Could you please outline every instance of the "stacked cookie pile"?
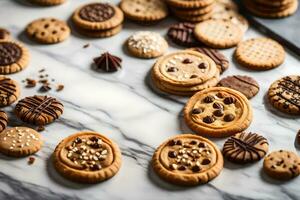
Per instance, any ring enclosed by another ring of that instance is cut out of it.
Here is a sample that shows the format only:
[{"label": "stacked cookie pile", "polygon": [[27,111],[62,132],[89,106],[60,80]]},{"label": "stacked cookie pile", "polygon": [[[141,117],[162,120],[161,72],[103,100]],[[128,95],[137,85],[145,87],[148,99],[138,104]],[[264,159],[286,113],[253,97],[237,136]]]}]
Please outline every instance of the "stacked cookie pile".
[{"label": "stacked cookie pile", "polygon": [[207,20],[212,16],[214,5],[214,0],[198,0],[190,1],[170,0],[166,0],[166,2],[169,6],[173,14],[178,18],[185,21],[194,22],[198,22],[202,21]]},{"label": "stacked cookie pile", "polygon": [[289,16],[295,13],[298,7],[298,0],[244,0],[245,7],[251,12],[256,15],[261,17],[272,18],[281,18]]},{"label": "stacked cookie pile", "polygon": [[72,20],[75,26],[79,33],[86,36],[99,38],[108,37],[112,36],[120,32],[122,28],[122,23],[124,18],[123,13],[118,7],[110,4],[104,3],[92,3],[83,6],[79,8],[75,11],[73,15]]}]

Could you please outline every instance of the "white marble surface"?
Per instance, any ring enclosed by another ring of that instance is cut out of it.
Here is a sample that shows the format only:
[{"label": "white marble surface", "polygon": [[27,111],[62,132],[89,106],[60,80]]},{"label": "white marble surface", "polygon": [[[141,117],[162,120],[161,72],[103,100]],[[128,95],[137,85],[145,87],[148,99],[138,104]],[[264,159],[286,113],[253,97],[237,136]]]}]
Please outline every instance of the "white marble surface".
[{"label": "white marble surface", "polygon": [[[0,0],[0,25],[11,30],[15,38],[24,42],[30,50],[32,56],[30,65],[26,70],[10,76],[20,82],[25,78],[37,75],[37,71],[45,67],[49,75],[65,85],[65,89],[61,93],[51,92],[49,94],[61,100],[65,106],[65,111],[61,118],[51,125],[47,126],[46,131],[42,133],[45,139],[45,146],[36,156],[37,160],[32,166],[27,165],[27,159],[13,159],[0,155],[0,199],[131,199],[223,199],[227,200],[258,199],[300,199],[300,194],[299,190],[300,178],[285,183],[271,180],[262,173],[262,161],[252,165],[242,166],[236,165],[226,162],[221,175],[207,185],[189,188],[184,188],[171,185],[160,180],[149,167],[149,162],[156,147],[170,136],[190,131],[183,123],[181,111],[187,99],[154,92],[149,88],[147,75],[155,60],[145,60],[129,57],[123,45],[125,39],[134,32],[138,30],[153,30],[165,35],[168,25],[174,22],[170,19],[151,27],[140,26],[129,22],[125,23],[122,33],[107,39],[88,39],[74,34],[65,42],[55,45],[39,45],[28,40],[22,33],[26,24],[35,19],[41,17],[53,16],[64,20],[68,20],[73,10],[80,5],[89,1],[70,0],[62,6],[46,8],[34,7],[23,4],[21,0]],[[76,184],[63,179],[54,171],[50,157],[57,143],[66,136],[82,130],[92,130],[100,132],[116,141],[122,150],[123,158],[123,164],[118,174],[110,180],[99,184],[91,185]],[[254,119],[248,130],[260,133],[268,139],[270,144],[270,150],[285,149],[299,152],[294,144],[296,131],[300,128],[299,118],[286,116],[270,108],[264,97],[269,86],[276,79],[288,74],[300,74],[300,66],[299,59],[288,53],[284,64],[280,67],[271,71],[259,72],[253,72],[239,66],[231,60],[231,67],[223,76],[234,74],[246,74],[255,77],[261,86],[259,94],[251,100],[254,111]],[[123,68],[120,72],[110,74],[92,71],[91,67],[92,59],[106,50],[123,58]],[[10,126],[23,125],[20,121],[14,118],[12,111],[13,107],[4,109],[10,113],[11,120]],[[22,97],[35,94],[36,89],[27,89],[22,87]],[[251,28],[246,34],[245,39],[261,35]],[[233,49],[223,51],[228,58],[232,58]],[[169,52],[176,51],[180,47],[170,44]],[[221,149],[225,139],[214,140]],[[81,48],[87,43],[92,44],[88,49]]]}]

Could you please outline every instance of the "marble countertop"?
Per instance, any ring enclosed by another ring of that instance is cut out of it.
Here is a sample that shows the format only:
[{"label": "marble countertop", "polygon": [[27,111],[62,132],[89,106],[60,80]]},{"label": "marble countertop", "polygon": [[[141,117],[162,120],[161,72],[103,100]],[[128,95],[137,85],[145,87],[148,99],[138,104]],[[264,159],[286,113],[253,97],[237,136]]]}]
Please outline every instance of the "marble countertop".
[{"label": "marble countertop", "polygon": [[[129,56],[124,47],[124,40],[137,30],[149,30],[158,32],[165,36],[168,25],[176,21],[169,19],[150,27],[137,25],[127,21],[121,33],[113,37],[105,39],[90,39],[79,36],[75,33],[66,41],[60,44],[52,45],[39,45],[28,40],[22,32],[26,24],[37,18],[51,16],[65,20],[68,20],[73,10],[86,1],[78,0],[70,0],[65,4],[57,7],[43,8],[29,6],[21,2],[25,0],[0,0],[0,25],[10,30],[15,38],[22,41],[30,50],[32,56],[29,68],[10,77],[20,82],[28,77],[35,77],[40,69],[45,68],[50,76],[66,86],[62,92],[50,91],[49,95],[56,97],[64,103],[65,111],[61,118],[54,123],[48,126],[42,134],[45,140],[45,145],[36,155],[36,162],[32,165],[27,164],[28,158],[20,159],[13,159],[0,155],[0,199],[92,199],[126,199],[130,200],[139,199],[206,199],[242,200],[259,199],[265,200],[278,199],[292,200],[300,199],[299,187],[300,183],[300,177],[288,182],[280,182],[272,180],[262,173],[262,161],[251,165],[241,166],[225,162],[224,170],[216,179],[205,185],[188,188],[174,186],[160,180],[153,172],[149,164],[155,148],[169,137],[178,134],[192,132],[184,125],[181,111],[187,99],[155,92],[149,88],[148,74],[155,59],[149,60],[139,59]],[[52,165],[50,157],[57,144],[66,136],[84,130],[91,130],[99,132],[116,141],[122,150],[123,164],[118,174],[113,178],[103,183],[92,185],[77,184],[66,180],[56,173]],[[285,149],[300,152],[294,145],[296,132],[299,128],[300,118],[286,116],[272,109],[264,98],[270,84],[277,79],[285,75],[294,74],[300,74],[299,58],[295,57],[288,51],[284,65],[272,70],[261,72],[250,71],[237,65],[232,59],[233,48],[222,52],[231,60],[231,67],[223,76],[234,74],[245,74],[255,77],[261,87],[259,94],[251,100],[254,111],[254,119],[248,130],[262,134],[269,140],[271,150]],[[93,71],[91,67],[92,59],[107,50],[123,59],[123,69],[115,73],[103,73]],[[13,114],[13,106],[5,109],[11,117],[10,126],[23,125]],[[37,89],[27,89],[22,85],[21,97],[35,94]],[[262,35],[251,28],[245,35],[245,39]],[[221,149],[225,139],[213,139]],[[176,46],[170,43],[169,53],[180,49]],[[89,48],[82,48],[87,43],[91,44]]]}]

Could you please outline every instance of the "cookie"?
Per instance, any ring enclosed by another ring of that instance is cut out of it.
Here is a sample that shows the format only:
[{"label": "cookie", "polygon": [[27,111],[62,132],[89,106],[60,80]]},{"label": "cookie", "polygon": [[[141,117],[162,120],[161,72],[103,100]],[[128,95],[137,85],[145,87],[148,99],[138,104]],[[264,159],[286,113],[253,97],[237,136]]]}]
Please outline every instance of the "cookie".
[{"label": "cookie", "polygon": [[122,0],[120,4],[120,7],[122,11],[123,11],[126,18],[136,21],[145,22],[156,22],[161,20],[167,17],[168,13],[168,9],[164,1],[158,0]]},{"label": "cookie", "polygon": [[227,87],[238,91],[245,95],[248,99],[250,99],[256,95],[259,91],[259,85],[256,80],[251,77],[247,76],[237,75],[233,75],[235,76],[229,76],[222,79],[220,81],[218,84],[218,86]]},{"label": "cookie", "polygon": [[168,44],[164,38],[157,33],[148,31],[139,31],[134,34],[130,37],[128,38],[127,43],[127,47],[130,54],[136,57],[143,58],[153,58],[158,57],[164,54],[168,48]]},{"label": "cookie", "polygon": [[208,20],[197,24],[194,31],[196,39],[210,47],[215,48],[229,48],[235,46],[242,40],[243,34],[242,30],[237,26],[231,22],[230,21],[216,20]]},{"label": "cookie", "polygon": [[176,8],[171,8],[172,12],[176,15],[194,16],[197,16],[209,13],[213,11],[214,5],[215,4],[211,4],[205,7],[199,8],[186,9]]},{"label": "cookie", "polygon": [[63,3],[67,1],[65,0],[27,0],[31,3],[36,4],[42,6],[51,6],[63,4]]},{"label": "cookie", "polygon": [[210,137],[227,137],[243,131],[249,126],[252,120],[252,108],[249,101],[244,95],[237,91],[229,88],[219,87],[212,87],[201,91],[192,96],[186,104],[183,112],[185,121],[188,126],[199,135]]},{"label": "cookie", "polygon": [[297,134],[296,139],[298,143],[299,146],[300,144],[300,129]]},{"label": "cookie", "polygon": [[119,26],[110,29],[104,30],[90,30],[84,29],[77,27],[76,28],[76,29],[80,34],[88,37],[97,38],[104,38],[113,36],[119,33],[122,29],[122,25],[117,25]]},{"label": "cookie", "polygon": [[221,13],[233,11],[238,12],[238,7],[236,3],[232,0],[215,0],[214,7],[214,11],[212,12],[216,13],[223,12]]},{"label": "cookie", "polygon": [[22,157],[27,156],[33,154],[37,152],[41,149],[43,142],[40,134],[34,130],[30,128],[26,127],[16,127],[12,128],[6,129],[0,134],[0,152],[8,156],[17,157]]},{"label": "cookie", "polygon": [[36,20],[35,20],[28,25],[27,24],[26,31],[27,35],[32,39],[40,43],[47,44],[52,44],[61,42],[67,39],[70,35],[70,29],[67,24],[63,21],[53,18],[41,18]]},{"label": "cookie", "polygon": [[208,182],[217,177],[220,173],[223,168],[223,158],[221,153],[217,146],[211,141],[207,139],[200,136],[189,134],[182,134],[169,139],[158,147],[153,156],[152,161],[152,166],[155,172],[164,180],[177,185],[185,185],[187,186],[203,184]]},{"label": "cookie", "polygon": [[63,176],[68,179],[74,181],[84,183],[95,183],[99,182],[104,181],[114,176],[119,170],[121,166],[121,153],[119,147],[112,141],[106,137],[98,133],[92,132],[81,132],[72,135],[62,140],[58,145],[55,150],[53,154],[53,161],[55,169]]},{"label": "cookie", "polygon": [[29,57],[30,57],[28,49],[23,46],[23,44],[17,42],[6,40],[0,40],[0,74],[10,74],[18,72],[26,68],[29,62]]},{"label": "cookie", "polygon": [[3,28],[0,28],[0,40],[9,40],[11,36],[10,32],[7,30]]},{"label": "cookie", "polygon": [[182,21],[193,22],[193,23],[200,22],[207,20],[211,18],[212,14],[211,12],[204,14],[195,16],[183,15],[176,15],[177,18]]},{"label": "cookie", "polygon": [[250,133],[241,132],[243,133],[238,133],[226,140],[226,141],[223,147],[223,153],[224,157],[233,162],[243,164],[256,162],[263,158],[263,157],[267,154],[269,146],[267,139],[262,136],[258,135],[259,134],[248,132]]},{"label": "cookie", "polygon": [[0,110],[0,133],[7,127],[8,121],[8,117],[6,113],[4,111]]},{"label": "cookie", "polygon": [[264,159],[263,168],[265,173],[271,177],[275,179],[282,180],[288,180],[298,176],[300,173],[300,160],[299,156],[294,153],[290,151],[282,150],[278,150],[280,151],[275,151],[271,153]]},{"label": "cookie", "polygon": [[248,68],[255,70],[267,70],[272,69],[279,66],[284,62],[285,56],[285,52],[283,47],[277,42],[271,39],[267,38],[252,38],[254,39],[249,39],[238,44],[234,56],[238,63]]},{"label": "cookie", "polygon": [[292,76],[287,76],[280,79],[274,82],[270,87],[268,93],[268,97],[270,104],[276,108],[277,109],[288,114],[294,114],[299,115],[300,113],[300,76],[294,75],[290,75]]},{"label": "cookie", "polygon": [[189,50],[192,50],[197,51],[210,57],[216,64],[216,65],[220,71],[220,73],[222,73],[229,68],[229,61],[221,52],[216,49],[209,48],[205,47],[196,47]]},{"label": "cookie", "polygon": [[123,12],[117,7],[113,5],[105,3],[93,3],[82,6],[75,11],[72,17],[72,21],[80,28],[90,30],[104,30],[111,29],[118,26],[119,25],[123,22],[124,18]]},{"label": "cookie", "polygon": [[13,80],[8,77],[2,76],[0,76],[0,107],[4,107],[10,105],[16,101],[19,98],[20,94],[20,90],[19,86],[17,82]]},{"label": "cookie", "polygon": [[59,118],[59,117],[63,112],[63,104],[56,99],[51,97],[45,96],[32,96],[30,97],[26,97],[18,102],[15,108],[15,113],[19,119],[20,118],[23,121],[30,124],[37,125],[43,125],[48,124]]},{"label": "cookie", "polygon": [[185,9],[194,8],[199,8],[207,6],[212,4],[213,2],[214,4],[214,0],[194,0],[190,1],[182,0],[166,0],[166,3],[170,5],[168,6],[179,8],[187,8]]},{"label": "cookie", "polygon": [[254,0],[257,2],[261,4],[266,6],[279,7],[288,5],[292,3],[293,3],[294,0],[277,0],[279,1],[273,0]]},{"label": "cookie", "polygon": [[184,22],[180,22],[173,25],[168,29],[168,31],[167,35],[170,40],[176,44],[182,46],[190,47],[198,45],[200,43],[195,39],[194,34],[195,23]]}]

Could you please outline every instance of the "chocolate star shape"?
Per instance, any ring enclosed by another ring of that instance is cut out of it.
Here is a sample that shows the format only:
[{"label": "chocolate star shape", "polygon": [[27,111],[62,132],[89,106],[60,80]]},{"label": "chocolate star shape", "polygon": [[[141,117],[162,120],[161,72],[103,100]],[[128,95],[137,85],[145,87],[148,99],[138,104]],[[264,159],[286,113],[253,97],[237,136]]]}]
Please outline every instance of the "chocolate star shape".
[{"label": "chocolate star shape", "polygon": [[105,52],[107,53],[104,53],[99,57],[94,58],[94,63],[96,64],[97,68],[108,72],[113,72],[119,70],[117,69],[122,67],[121,66],[122,59],[113,55],[109,54],[111,53]]}]

